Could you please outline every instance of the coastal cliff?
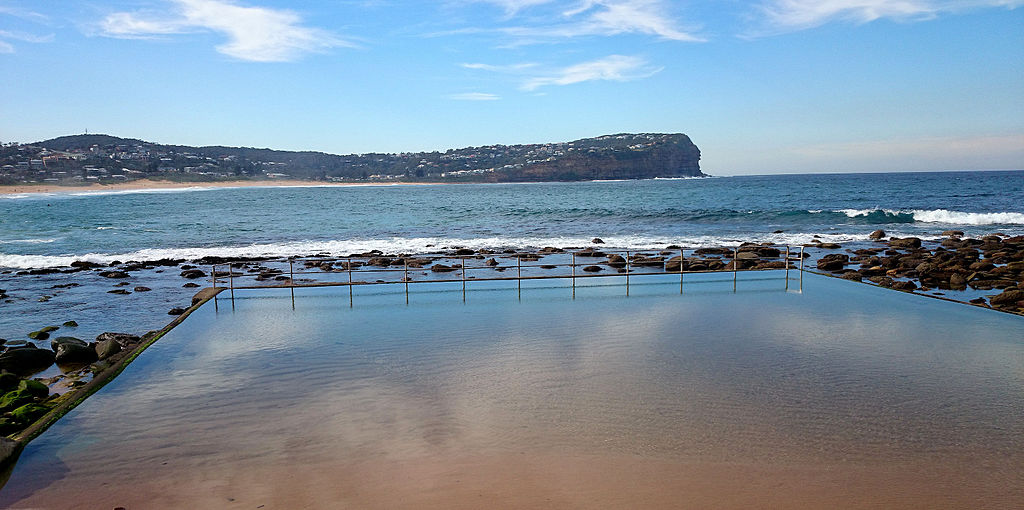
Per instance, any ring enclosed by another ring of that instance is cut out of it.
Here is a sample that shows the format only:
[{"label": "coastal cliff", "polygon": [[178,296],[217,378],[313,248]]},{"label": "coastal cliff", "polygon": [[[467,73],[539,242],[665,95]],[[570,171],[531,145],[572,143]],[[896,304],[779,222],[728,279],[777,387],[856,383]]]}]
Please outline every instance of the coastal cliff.
[{"label": "coastal cliff", "polygon": [[214,146],[202,147],[167,145],[103,135],[80,135],[66,136],[32,144],[6,144],[0,148],[0,184],[77,184],[122,182],[140,179],[158,179],[189,182],[247,179],[292,179],[334,182],[383,181],[462,182],[573,181],[585,180],[701,177],[700,151],[686,134],[641,133],[609,135],[566,142],[516,145],[494,145],[429,152],[391,154],[379,153],[337,155],[318,152],[300,152]]}]

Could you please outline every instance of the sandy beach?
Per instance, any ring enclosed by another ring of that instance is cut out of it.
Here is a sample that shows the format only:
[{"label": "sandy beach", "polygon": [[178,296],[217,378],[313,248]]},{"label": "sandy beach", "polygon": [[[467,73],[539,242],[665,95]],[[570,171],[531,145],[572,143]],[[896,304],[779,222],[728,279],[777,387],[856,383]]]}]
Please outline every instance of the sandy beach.
[{"label": "sandy beach", "polygon": [[0,195],[35,193],[88,192],[181,189],[197,187],[212,188],[265,187],[271,186],[280,187],[342,187],[365,186],[386,186],[399,185],[406,186],[439,184],[441,183],[407,182],[378,182],[342,183],[295,180],[251,180],[200,182],[181,182],[141,179],[122,183],[106,184],[93,184],[74,186],[32,184],[0,185]]}]

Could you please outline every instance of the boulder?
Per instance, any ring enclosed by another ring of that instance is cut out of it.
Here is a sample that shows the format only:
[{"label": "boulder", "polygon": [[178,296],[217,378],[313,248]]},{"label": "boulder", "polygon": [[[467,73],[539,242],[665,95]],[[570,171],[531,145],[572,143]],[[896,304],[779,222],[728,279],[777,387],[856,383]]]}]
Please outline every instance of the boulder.
[{"label": "boulder", "polygon": [[1017,302],[1024,301],[1024,290],[1014,289],[1008,289],[995,296],[990,297],[989,301],[992,306],[1016,306]]},{"label": "boulder", "polygon": [[594,244],[605,244],[603,240],[600,238],[593,238],[591,242]]},{"label": "boulder", "polygon": [[192,279],[201,278],[208,275],[203,271],[198,269],[188,269],[181,272],[180,276],[188,279]]},{"label": "boulder", "polygon": [[129,274],[123,271],[104,271],[99,273],[99,276],[114,279],[118,279],[129,278],[130,276]]},{"label": "boulder", "polygon": [[857,281],[862,281],[862,276],[860,272],[854,271],[848,271],[839,276],[841,278],[846,280]]},{"label": "boulder", "polygon": [[6,392],[18,388],[21,378],[15,374],[5,371],[0,371],[0,393]]},{"label": "boulder", "polygon": [[736,253],[736,258],[740,260],[757,260],[760,258],[758,254],[753,252],[745,251]]},{"label": "boulder", "polygon": [[50,408],[45,406],[33,403],[28,403],[17,408],[11,411],[11,417],[16,421],[23,424],[29,424],[34,422],[50,411]]},{"label": "boulder", "polygon": [[886,234],[884,230],[880,229],[879,229],[870,233],[868,237],[871,239],[875,240],[879,240],[884,238]]},{"label": "boulder", "polygon": [[28,390],[17,389],[6,393],[0,398],[0,412],[6,412],[35,401],[36,397]]},{"label": "boulder", "polygon": [[602,271],[602,267],[595,265],[591,265],[583,267],[583,271],[588,272],[598,272]]},{"label": "boulder", "polygon": [[687,260],[677,255],[665,261],[665,270],[672,272],[677,272],[686,270],[687,264]]},{"label": "boulder", "polygon": [[64,343],[57,346],[55,357],[55,362],[66,364],[90,363],[97,360],[97,354],[94,348],[88,345],[82,345],[71,343]]},{"label": "boulder", "polygon": [[889,243],[890,247],[896,248],[907,249],[916,249],[921,247],[921,239],[914,237],[909,237],[907,238],[894,238],[890,239]]},{"label": "boulder", "polygon": [[103,360],[115,354],[119,353],[122,349],[119,343],[113,339],[108,339],[96,343],[95,350],[97,359]]},{"label": "boulder", "polygon": [[491,258],[485,261],[485,265],[492,267],[499,265],[495,258]]},{"label": "boulder", "polygon": [[947,230],[941,233],[941,235],[948,237],[961,237],[965,234],[964,233],[963,231],[955,230]]},{"label": "boulder", "polygon": [[849,256],[844,254],[827,254],[817,261],[817,268],[826,271],[835,271],[842,270],[849,261]]},{"label": "boulder", "polygon": [[608,266],[615,268],[623,268],[627,265],[625,258],[620,255],[614,254],[610,254],[612,255],[608,255]]},{"label": "boulder", "polygon": [[464,256],[473,255],[476,253],[473,249],[465,248],[460,248],[455,251],[455,255],[458,256]]},{"label": "boulder", "polygon": [[78,323],[74,320],[70,320],[63,323],[64,328],[65,327],[70,327],[75,328],[73,327],[78,327]]},{"label": "boulder", "polygon": [[457,268],[449,266],[442,264],[433,264],[430,269],[432,272],[443,273],[452,272],[456,270]]},{"label": "boulder", "polygon": [[134,287],[134,292],[148,292],[152,290],[153,289],[143,286],[138,286]]},{"label": "boulder", "polygon": [[178,307],[174,307],[176,308],[173,308],[168,311],[168,315],[177,316],[181,315],[185,313],[185,309]]},{"label": "boulder", "polygon": [[131,294],[131,292],[125,289],[117,289],[108,291],[106,292],[109,294],[127,295]]},{"label": "boulder", "polygon": [[74,337],[66,336],[61,336],[51,340],[51,349],[56,352],[59,346],[63,344],[72,344],[82,346],[88,346],[88,343],[83,340]]},{"label": "boulder", "polygon": [[917,289],[917,285],[912,281],[895,281],[891,286],[891,288],[899,290],[911,291]]},{"label": "boulder", "polygon": [[49,389],[46,384],[36,380],[28,379],[23,379],[18,384],[18,389],[26,391],[35,397],[41,399],[46,398],[49,394]]},{"label": "boulder", "polygon": [[106,332],[97,336],[96,341],[98,343],[107,340],[115,340],[124,350],[140,341],[140,337],[131,334],[121,333]]},{"label": "boulder", "polygon": [[27,335],[30,339],[37,340],[45,340],[49,338],[49,333],[44,331],[35,331],[31,332]]}]

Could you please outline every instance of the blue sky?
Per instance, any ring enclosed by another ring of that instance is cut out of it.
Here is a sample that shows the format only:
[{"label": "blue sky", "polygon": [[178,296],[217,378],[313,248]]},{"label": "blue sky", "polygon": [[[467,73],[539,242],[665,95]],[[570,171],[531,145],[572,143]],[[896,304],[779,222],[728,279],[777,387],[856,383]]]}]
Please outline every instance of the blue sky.
[{"label": "blue sky", "polygon": [[617,132],[685,132],[702,148],[704,171],[720,175],[787,172],[1024,169],[1024,8],[1024,0],[692,0],[461,0],[409,1],[149,0],[127,1],[0,0],[0,141],[29,142],[88,131],[176,144],[249,146],[346,153],[436,150],[476,145],[562,141]]}]

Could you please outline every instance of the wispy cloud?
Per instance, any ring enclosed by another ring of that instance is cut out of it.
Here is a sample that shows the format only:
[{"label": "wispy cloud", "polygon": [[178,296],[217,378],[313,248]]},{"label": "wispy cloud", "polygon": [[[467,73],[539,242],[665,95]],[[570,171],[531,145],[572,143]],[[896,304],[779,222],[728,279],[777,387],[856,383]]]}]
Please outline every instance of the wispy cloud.
[{"label": "wispy cloud", "polygon": [[237,59],[258,62],[275,62],[292,61],[308,53],[323,51],[329,48],[354,45],[324,30],[303,25],[301,17],[293,11],[240,5],[229,0],[170,0],[176,11],[172,14],[149,12],[119,12],[108,15],[102,22],[100,28],[102,35],[120,38],[150,38],[169,35],[209,31],[220,33],[227,37],[227,43],[217,46],[217,51]]},{"label": "wispy cloud", "polygon": [[918,20],[931,19],[943,13],[964,11],[984,7],[1003,7],[1012,9],[1024,5],[1024,0],[768,0],[759,7],[765,21],[769,27],[766,32],[790,31],[816,27],[832,21],[847,21],[857,23],[865,23],[885,18],[899,20]]},{"label": "wispy cloud", "polygon": [[[475,0],[503,7],[509,18],[519,22],[515,25],[498,28],[497,32],[516,38],[517,45],[590,36],[611,36],[623,34],[644,34],[675,41],[703,41],[700,37],[680,28],[671,11],[672,3],[662,0],[585,0],[572,2],[545,0]],[[515,16],[521,12],[539,6],[544,6],[543,13],[536,12],[534,16]]]},{"label": "wispy cloud", "polygon": [[495,94],[478,92],[468,92],[466,93],[462,93],[452,94],[446,97],[453,100],[468,101],[490,101],[499,100],[501,97]]},{"label": "wispy cloud", "polygon": [[580,63],[563,68],[542,76],[537,76],[527,79],[521,86],[521,90],[532,91],[544,86],[559,85],[567,85],[597,80],[612,81],[630,81],[648,77],[662,70],[649,65],[645,59],[634,56],[612,55],[601,59]]},{"label": "wispy cloud", "polygon": [[[41,43],[52,42],[54,39],[54,34],[38,35],[18,31],[0,30],[0,54],[6,54],[15,53],[15,46],[9,41],[15,41],[33,43]],[[0,16],[8,16],[22,19],[37,24],[48,24],[49,20],[46,16],[35,12],[6,6],[0,6]]]},{"label": "wispy cloud", "polygon": [[494,65],[479,63],[464,63],[460,66],[467,69],[482,70],[504,73],[520,73],[526,70],[534,68],[539,65],[535,63],[523,63],[504,65]]}]

